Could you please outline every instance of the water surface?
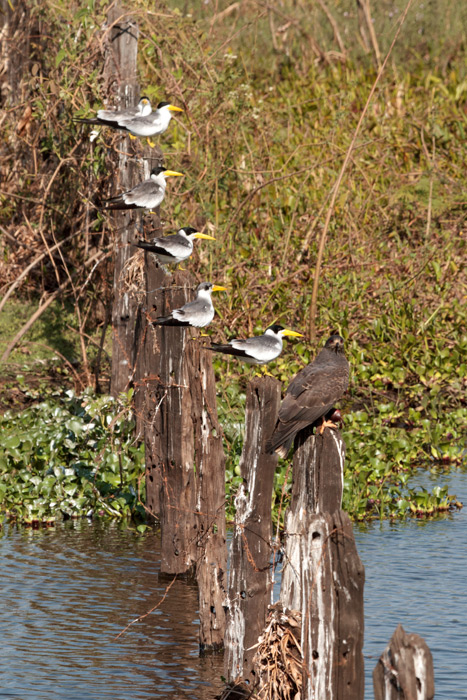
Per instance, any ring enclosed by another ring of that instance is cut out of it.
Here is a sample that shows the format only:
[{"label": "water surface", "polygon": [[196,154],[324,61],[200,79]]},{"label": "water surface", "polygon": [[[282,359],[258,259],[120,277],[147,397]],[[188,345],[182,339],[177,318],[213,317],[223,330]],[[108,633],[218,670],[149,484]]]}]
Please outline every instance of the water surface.
[{"label": "water surface", "polygon": [[[115,639],[128,623],[154,608],[166,592],[167,582],[159,577],[159,538],[153,531],[141,537],[127,529],[84,521],[62,523],[51,529],[35,531],[6,526],[0,533],[0,697],[24,700],[100,700],[211,699],[222,688],[223,661],[220,656],[198,658],[197,588],[179,580],[171,587],[162,605]],[[355,529],[358,550],[366,569],[365,604],[365,632],[366,700],[373,699],[371,675],[373,668],[398,623],[424,637],[434,655],[436,699],[449,700],[467,699],[467,509],[441,520],[375,525]],[[467,504],[467,473],[456,472],[451,476],[436,477],[436,483],[449,483],[450,491]]]},{"label": "water surface", "polygon": [[365,567],[366,576],[365,591],[365,640],[364,644],[366,687],[365,699],[373,699],[372,670],[399,622],[407,632],[417,633],[425,639],[433,655],[435,678],[435,695],[438,700],[461,700],[467,698],[467,472],[456,471],[449,475],[427,477],[426,473],[419,478],[426,487],[449,484],[449,492],[455,494],[466,506],[459,512],[437,520],[410,520],[404,523],[373,525],[368,528],[354,529],[358,552]]},{"label": "water surface", "polygon": [[0,540],[0,593],[2,602],[0,616],[0,698],[19,698],[23,700],[100,700],[107,697],[116,700],[139,700],[157,698],[213,698],[212,686],[221,688],[222,660],[218,657],[198,658],[197,592],[195,587],[177,580],[161,607],[131,627],[116,641],[115,636],[130,622],[155,606],[164,594],[168,582],[159,580],[159,539],[154,532],[141,537],[126,530],[81,521],[62,524],[53,529],[36,531],[8,528]]}]

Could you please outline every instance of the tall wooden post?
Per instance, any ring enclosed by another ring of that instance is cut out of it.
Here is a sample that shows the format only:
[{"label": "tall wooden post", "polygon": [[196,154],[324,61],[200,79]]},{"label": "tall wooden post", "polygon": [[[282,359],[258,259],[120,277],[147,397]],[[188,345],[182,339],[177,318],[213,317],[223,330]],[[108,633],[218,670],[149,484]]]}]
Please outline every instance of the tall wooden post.
[{"label": "tall wooden post", "polygon": [[344,697],[348,700],[362,700],[364,691],[363,638],[363,599],[364,569],[357,552],[349,518],[340,508],[345,448],[340,433],[327,429],[322,435],[298,435],[294,457],[292,502],[286,517],[286,526],[281,601],[284,607],[301,610],[303,662],[302,698],[309,700],[324,697],[337,698]]},{"label": "tall wooden post", "polygon": [[200,615],[200,649],[204,651],[220,649],[224,641],[227,556],[225,510],[225,462],[222,444],[222,433],[217,416],[215,382],[211,353],[203,348],[204,342],[196,329],[153,326],[147,321],[157,316],[163,315],[193,299],[196,285],[191,275],[184,271],[167,272],[157,264],[151,254],[146,253],[147,303],[139,325],[142,347],[139,363],[137,404],[142,416],[146,450],[146,506],[159,519],[161,530],[161,571],[166,574],[195,575],[199,585]]},{"label": "tall wooden post", "polygon": [[280,383],[271,377],[261,377],[250,382],[247,391],[244,446],[240,463],[240,467],[243,480],[235,499],[236,507],[235,527],[231,547],[231,562],[228,605],[228,622],[226,634],[226,651],[225,672],[230,681],[240,676],[250,677],[257,643],[266,621],[268,605],[271,601],[272,578],[271,574],[272,530],[271,505],[274,475],[278,457],[266,452],[264,446],[273,429],[280,401]]},{"label": "tall wooden post", "polygon": [[[135,342],[135,327],[138,304],[120,284],[121,275],[128,260],[135,251],[128,244],[134,237],[135,224],[131,214],[123,212],[115,212],[114,217],[116,235],[115,240],[113,299],[112,316],[112,348],[111,393],[115,395],[129,388],[134,376],[136,347]],[[134,22],[125,18],[125,12],[119,2],[109,10],[108,17],[110,27],[108,57],[106,63],[106,72],[109,92],[116,86],[117,104],[122,108],[133,106],[139,100],[139,87],[136,74],[138,39],[139,30]],[[118,168],[119,177],[116,183],[120,192],[129,189],[142,179],[142,169],[138,165],[135,158],[136,152],[128,137],[123,139],[119,153]]]},{"label": "tall wooden post", "polygon": [[[185,574],[194,570],[198,522],[196,514],[196,485],[194,465],[194,444],[192,414],[191,378],[187,348],[199,332],[191,329],[148,325],[145,332],[144,365],[139,381],[144,385],[145,404],[143,410],[146,453],[146,505],[154,515],[158,516],[161,524],[161,572],[169,574]],[[149,261],[151,254],[146,254],[147,263],[147,313],[149,317],[164,315],[193,298],[193,278],[186,272],[176,271],[173,275],[165,273],[154,261]]]},{"label": "tall wooden post", "polygon": [[192,368],[190,385],[192,398],[192,417],[194,433],[194,455],[196,478],[196,515],[198,524],[196,546],[196,576],[199,593],[200,627],[200,651],[218,650],[224,647],[225,624],[225,600],[227,592],[227,558],[225,500],[225,460],[222,441],[222,430],[217,418],[215,381],[212,363],[212,354],[204,348],[202,339],[193,338],[187,349],[187,364]]}]

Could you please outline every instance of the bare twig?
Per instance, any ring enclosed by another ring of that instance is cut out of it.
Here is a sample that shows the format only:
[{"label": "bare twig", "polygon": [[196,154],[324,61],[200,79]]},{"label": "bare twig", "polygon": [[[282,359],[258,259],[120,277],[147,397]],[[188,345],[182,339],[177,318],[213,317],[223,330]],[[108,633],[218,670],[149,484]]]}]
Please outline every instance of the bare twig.
[{"label": "bare twig", "polygon": [[132,621],[122,630],[114,638],[114,642],[118,639],[134,624],[141,621],[153,612],[160,607],[160,606],[164,601],[168,593],[173,585],[177,579],[177,576],[175,576],[166,589],[162,597],[156,605],[147,612],[145,614],[141,615]]},{"label": "bare twig", "polygon": [[[39,307],[29,319],[22,327],[7,347],[0,359],[0,361],[5,362],[14,348],[22,338],[30,329],[38,318],[43,314],[54,300],[67,288],[71,281],[71,278],[64,281]],[[85,266],[92,264],[96,259],[102,255],[100,251],[84,263]]]},{"label": "bare twig", "polygon": [[322,9],[326,16],[333,30],[334,36],[337,43],[341,52],[345,56],[347,52],[346,51],[345,46],[341,37],[337,23],[326,4],[325,4],[324,0],[316,0]]},{"label": "bare twig", "polygon": [[370,0],[360,0],[362,6],[365,19],[368,29],[376,63],[379,70],[381,66],[381,55],[372,19],[371,15],[370,4]]}]

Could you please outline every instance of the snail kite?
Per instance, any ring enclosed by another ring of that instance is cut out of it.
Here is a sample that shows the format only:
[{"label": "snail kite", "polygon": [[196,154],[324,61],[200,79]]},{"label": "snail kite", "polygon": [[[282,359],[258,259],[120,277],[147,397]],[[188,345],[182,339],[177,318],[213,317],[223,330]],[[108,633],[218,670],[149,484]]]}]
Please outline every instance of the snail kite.
[{"label": "snail kite", "polygon": [[347,389],[349,380],[349,364],[344,354],[343,346],[344,342],[342,337],[338,335],[332,335],[326,342],[324,347],[314,361],[301,370],[290,383],[280,407],[278,418],[274,431],[266,446],[267,450],[271,452],[277,452],[282,458],[286,457],[295,436],[300,430],[326,415]]}]

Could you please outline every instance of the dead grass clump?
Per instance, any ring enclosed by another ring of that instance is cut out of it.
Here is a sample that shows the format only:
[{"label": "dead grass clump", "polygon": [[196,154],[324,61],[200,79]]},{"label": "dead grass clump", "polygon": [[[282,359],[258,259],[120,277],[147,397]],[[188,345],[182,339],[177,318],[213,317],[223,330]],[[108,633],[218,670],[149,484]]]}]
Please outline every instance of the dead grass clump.
[{"label": "dead grass clump", "polygon": [[266,627],[254,658],[254,672],[257,679],[257,697],[263,700],[275,700],[279,699],[292,700],[300,697],[302,684],[301,616],[301,611],[287,609],[279,602],[270,608]]},{"label": "dead grass clump", "polygon": [[145,254],[143,250],[138,250],[132,257],[128,259],[124,266],[120,275],[120,285],[123,292],[128,294],[140,304],[143,303],[146,297],[146,284],[145,261]]},{"label": "dead grass clump", "polygon": [[228,685],[220,696],[218,700],[245,700],[249,698],[257,698],[263,700],[298,700],[301,696],[302,678],[301,611],[285,609],[279,602],[270,607],[267,623],[259,642],[258,649],[253,660],[253,671],[254,681],[251,686],[239,679]]}]

